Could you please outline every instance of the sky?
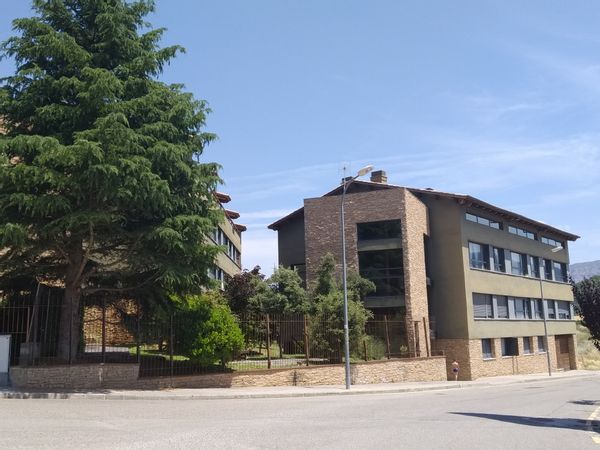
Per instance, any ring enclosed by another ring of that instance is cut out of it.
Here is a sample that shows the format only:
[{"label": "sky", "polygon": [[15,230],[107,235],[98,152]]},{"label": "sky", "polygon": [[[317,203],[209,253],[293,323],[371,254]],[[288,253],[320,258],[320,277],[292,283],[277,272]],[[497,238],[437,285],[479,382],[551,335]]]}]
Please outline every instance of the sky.
[{"label": "sky", "polygon": [[[351,173],[368,164],[387,172],[390,183],[466,194],[581,236],[570,248],[571,263],[600,260],[600,12],[600,3],[592,1],[494,1],[296,0],[156,0],[156,12],[148,18],[154,27],[166,27],[163,45],[181,44],[187,51],[166,67],[161,79],[170,83],[181,83],[197,98],[207,100],[212,110],[205,129],[220,137],[206,149],[203,159],[222,164],[223,190],[233,197],[228,207],[241,213],[239,221],[249,228],[243,235],[242,262],[245,269],[260,265],[268,275],[277,264],[277,234],[265,227],[303,204],[303,199],[320,196],[339,184],[345,166]],[[11,35],[11,19],[31,15],[27,0],[0,0],[0,41]],[[0,61],[0,77],[12,73],[15,67],[9,59]]]}]

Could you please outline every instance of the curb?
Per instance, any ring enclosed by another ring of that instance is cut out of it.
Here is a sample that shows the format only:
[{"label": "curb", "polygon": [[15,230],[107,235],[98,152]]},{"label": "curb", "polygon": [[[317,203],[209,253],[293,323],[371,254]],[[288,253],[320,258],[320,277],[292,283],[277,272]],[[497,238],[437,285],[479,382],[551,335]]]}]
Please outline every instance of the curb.
[{"label": "curb", "polygon": [[18,399],[23,400],[29,399],[60,400],[188,400],[212,400],[245,399],[309,397],[352,395],[385,394],[420,392],[482,387],[491,387],[516,384],[586,378],[597,378],[599,374],[586,373],[567,376],[504,380],[500,382],[487,381],[477,382],[447,382],[453,384],[443,385],[397,387],[374,389],[328,390],[309,392],[246,392],[207,394],[187,394],[167,393],[163,395],[146,394],[142,391],[138,394],[112,392],[108,393],[86,392],[29,392],[5,390],[0,390],[0,400]]}]

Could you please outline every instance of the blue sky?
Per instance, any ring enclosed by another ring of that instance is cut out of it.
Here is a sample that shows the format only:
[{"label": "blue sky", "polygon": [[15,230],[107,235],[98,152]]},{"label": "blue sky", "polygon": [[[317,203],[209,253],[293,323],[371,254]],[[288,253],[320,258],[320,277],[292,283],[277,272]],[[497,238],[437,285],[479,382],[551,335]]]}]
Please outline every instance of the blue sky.
[{"label": "blue sky", "polygon": [[[302,198],[319,196],[338,184],[344,164],[355,170],[367,164],[387,171],[390,183],[465,193],[582,236],[570,249],[571,262],[600,260],[600,4],[592,1],[448,1],[259,0],[249,1],[158,0],[151,24],[168,28],[163,44],[181,44],[188,50],[165,69],[164,81],[182,83],[198,98],[206,99],[213,110],[206,128],[220,136],[206,151],[205,158],[223,165],[224,190],[232,196],[230,207],[242,213],[240,221],[248,226],[243,245],[243,266],[250,268],[259,263],[268,274],[277,262],[276,234],[265,226],[302,205]],[[10,19],[29,15],[28,2],[1,0],[0,40],[10,35]],[[13,71],[11,61],[1,61],[0,77]]]}]

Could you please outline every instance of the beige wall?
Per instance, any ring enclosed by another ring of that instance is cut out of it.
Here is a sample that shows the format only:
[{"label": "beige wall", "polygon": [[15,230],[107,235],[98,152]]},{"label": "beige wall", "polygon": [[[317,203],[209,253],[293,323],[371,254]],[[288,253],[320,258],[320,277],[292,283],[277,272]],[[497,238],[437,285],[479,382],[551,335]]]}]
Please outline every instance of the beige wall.
[{"label": "beige wall", "polygon": [[[240,252],[240,260],[241,262],[242,250],[242,237],[240,232],[233,228],[233,223],[226,216],[219,226],[219,227],[231,241]],[[227,253],[218,254],[215,262],[217,266],[223,270],[227,275],[232,276],[240,272],[241,270],[241,264],[229,257]]]}]

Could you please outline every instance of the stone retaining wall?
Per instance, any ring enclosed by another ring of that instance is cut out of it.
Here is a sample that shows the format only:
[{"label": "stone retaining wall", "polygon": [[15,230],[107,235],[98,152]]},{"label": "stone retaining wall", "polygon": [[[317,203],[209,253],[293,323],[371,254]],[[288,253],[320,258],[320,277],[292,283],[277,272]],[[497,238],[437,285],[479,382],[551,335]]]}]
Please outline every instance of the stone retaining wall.
[{"label": "stone retaining wall", "polygon": [[[245,372],[221,373],[187,376],[152,378],[138,378],[139,368],[138,364],[87,364],[82,365],[43,367],[12,367],[10,374],[12,385],[17,388],[24,389],[64,390],[71,389],[152,389],[177,388],[251,387],[326,385],[334,385],[345,384],[345,366],[318,366]],[[428,381],[446,381],[445,357],[426,358],[401,359],[353,364],[351,368],[352,384],[358,384]]]}]

